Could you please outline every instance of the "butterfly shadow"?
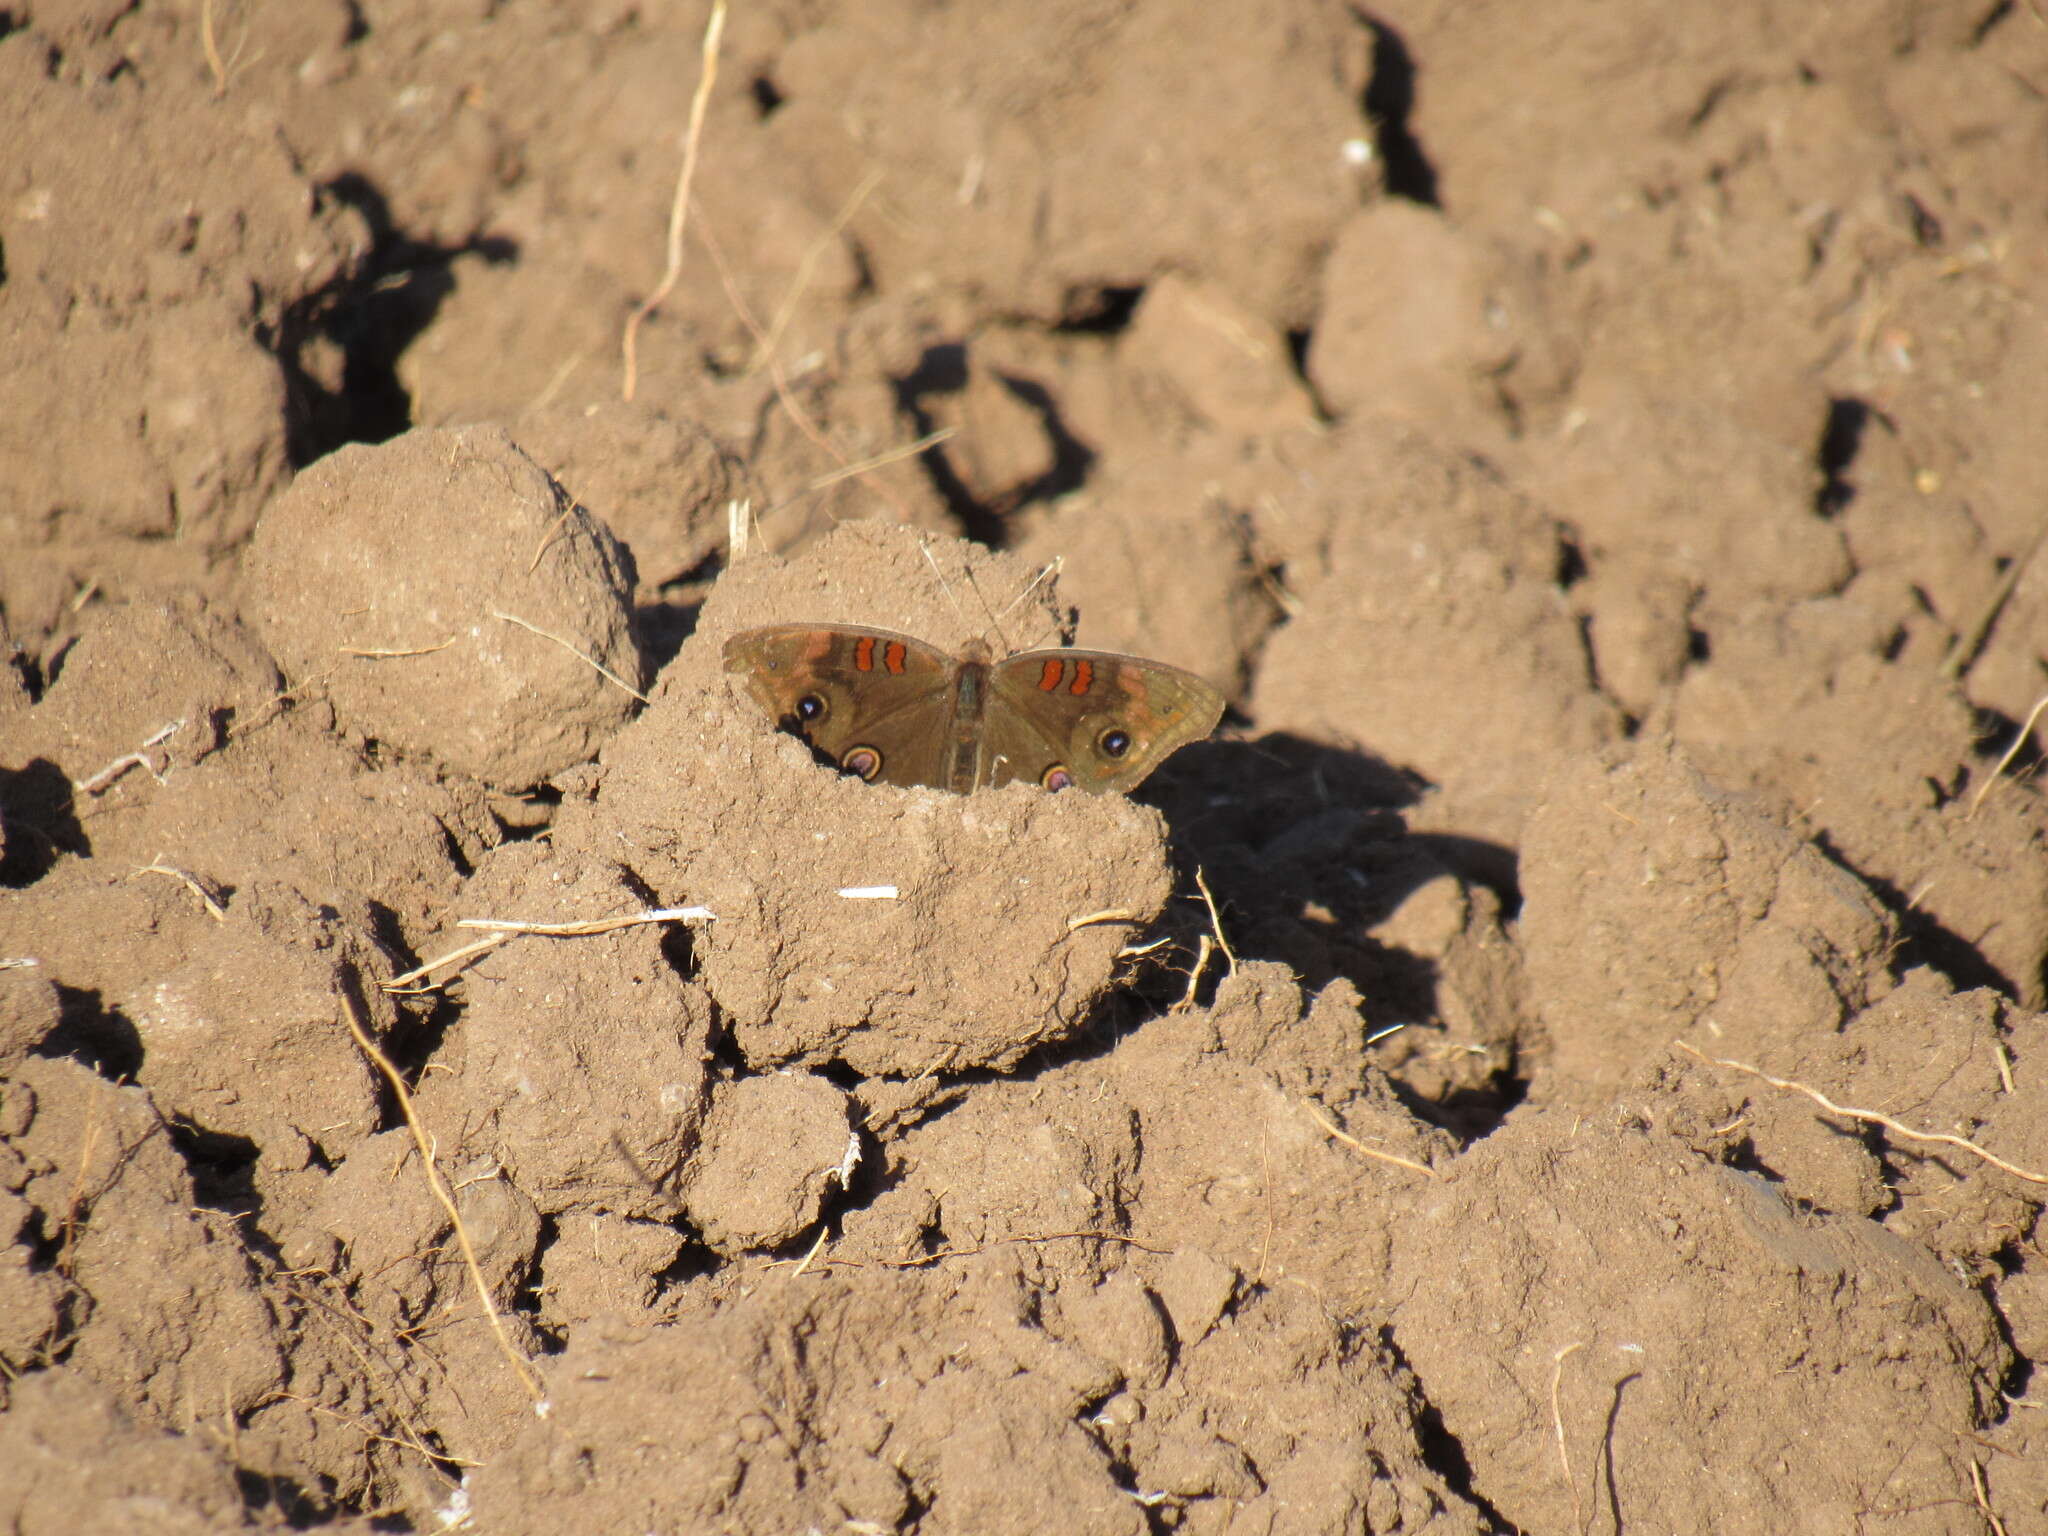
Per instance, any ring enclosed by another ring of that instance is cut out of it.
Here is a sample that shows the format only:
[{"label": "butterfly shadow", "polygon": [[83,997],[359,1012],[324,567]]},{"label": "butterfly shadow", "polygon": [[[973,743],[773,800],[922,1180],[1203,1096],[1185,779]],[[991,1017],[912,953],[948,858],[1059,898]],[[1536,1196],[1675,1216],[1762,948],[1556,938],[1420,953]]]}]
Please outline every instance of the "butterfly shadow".
[{"label": "butterfly shadow", "polygon": [[[1252,740],[1202,741],[1175,755],[1136,796],[1161,810],[1169,824],[1176,857],[1187,870],[1175,923],[1184,929],[1220,928],[1238,961],[1271,960],[1288,966],[1311,995],[1341,978],[1356,988],[1369,1036],[1399,1026],[1430,1026],[1440,1017],[1438,961],[1377,937],[1374,932],[1424,886],[1447,878],[1494,893],[1503,922],[1520,908],[1515,852],[1480,838],[1408,831],[1403,814],[1428,786],[1419,777],[1372,755],[1277,732]],[[1511,1085],[1484,1103],[1459,1106],[1458,1119],[1491,1119],[1513,1099]],[[1216,906],[1214,924],[1194,879],[1198,872]]]}]

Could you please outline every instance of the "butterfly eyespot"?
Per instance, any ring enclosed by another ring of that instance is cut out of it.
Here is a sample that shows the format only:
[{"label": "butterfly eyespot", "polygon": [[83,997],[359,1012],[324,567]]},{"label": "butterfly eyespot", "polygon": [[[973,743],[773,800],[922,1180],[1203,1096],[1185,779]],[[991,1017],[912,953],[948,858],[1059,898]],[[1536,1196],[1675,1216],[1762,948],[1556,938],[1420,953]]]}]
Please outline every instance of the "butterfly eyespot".
[{"label": "butterfly eyespot", "polygon": [[1113,759],[1122,759],[1129,751],[1133,743],[1129,733],[1119,728],[1110,728],[1102,733],[1097,739],[1098,747],[1104,755]]},{"label": "butterfly eyespot", "polygon": [[1041,778],[1041,784],[1047,790],[1056,791],[1071,787],[1075,782],[1074,776],[1065,765],[1056,763],[1046,769]]},{"label": "butterfly eyespot", "polygon": [[799,721],[806,724],[814,723],[823,718],[828,712],[828,704],[824,697],[814,693],[802,695],[795,703],[794,712]]},{"label": "butterfly eyespot", "polygon": [[855,746],[841,756],[840,765],[843,770],[871,783],[879,774],[883,763],[881,752],[869,746]]}]

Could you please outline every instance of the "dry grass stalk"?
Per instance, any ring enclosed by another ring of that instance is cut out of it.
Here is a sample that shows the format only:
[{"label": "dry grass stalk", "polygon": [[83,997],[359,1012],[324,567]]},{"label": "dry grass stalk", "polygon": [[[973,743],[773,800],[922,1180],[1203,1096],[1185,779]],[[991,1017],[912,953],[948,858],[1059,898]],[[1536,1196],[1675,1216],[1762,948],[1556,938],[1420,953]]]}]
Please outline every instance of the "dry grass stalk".
[{"label": "dry grass stalk", "polygon": [[883,172],[878,168],[870,171],[847,200],[830,226],[807,246],[787,294],[772,319],[765,335],[756,334],[756,350],[745,371],[750,374],[760,370],[777,347],[812,279],[815,267],[826,249],[840,237],[858,210],[882,179]]},{"label": "dry grass stalk", "polygon": [[421,1122],[404,1079],[367,1033],[353,989],[345,983],[342,989],[345,1022],[355,1042],[389,1084],[418,1151],[429,1188],[451,1222],[465,1266],[486,1319],[501,1350],[514,1369],[537,1408],[546,1403],[545,1391],[538,1377],[513,1344],[484,1277],[465,1223],[438,1169],[435,1158],[435,1142]]},{"label": "dry grass stalk", "polygon": [[937,429],[913,441],[865,459],[849,463],[815,478],[807,484],[804,494],[810,494],[842,481],[917,455],[948,440],[958,432],[956,428],[946,427]]},{"label": "dry grass stalk", "polygon": [[489,930],[511,936],[530,934],[550,936],[590,936],[650,923],[708,921],[715,916],[707,907],[690,907],[651,909],[606,918],[560,922],[541,922],[479,918],[458,920],[456,926]]},{"label": "dry grass stalk", "polygon": [[728,501],[727,514],[728,540],[728,560],[734,562],[746,557],[750,549],[757,522],[751,515],[751,505],[747,499],[734,499]]},{"label": "dry grass stalk", "polygon": [[[765,361],[777,399],[801,433],[823,453],[843,466],[848,462],[845,456],[793,397],[787,375],[778,357],[772,351],[766,354]],[[700,223],[698,237],[712,261],[729,304],[758,346],[765,342],[765,334],[739,290],[721,247],[710,230]],[[874,487],[902,521],[911,521],[911,511],[883,484]],[[801,494],[811,494],[814,487]]]},{"label": "dry grass stalk", "polygon": [[1102,910],[1067,920],[1067,929],[1070,933],[1091,925],[1111,923],[1136,923],[1140,920],[1138,915],[1127,909],[1116,908]]},{"label": "dry grass stalk", "polygon": [[181,881],[199,898],[209,916],[217,922],[224,922],[226,917],[225,908],[218,895],[218,888],[186,871],[163,864],[160,854],[151,864],[137,869],[128,878],[133,879],[146,874],[157,874],[171,877]]},{"label": "dry grass stalk", "polygon": [[490,937],[472,942],[428,961],[400,975],[380,984],[382,990],[391,993],[427,990],[413,985],[434,971],[448,967],[495,948],[518,935],[509,932],[494,934]]},{"label": "dry grass stalk", "polygon": [[1210,934],[1205,932],[1198,936],[1198,946],[1196,958],[1189,972],[1188,986],[1181,999],[1173,1005],[1171,1011],[1177,1013],[1188,1011],[1195,1006],[1198,989],[1211,957],[1216,951],[1215,943]]},{"label": "dry grass stalk", "polygon": [[1685,1040],[1673,1040],[1672,1045],[1704,1063],[1737,1071],[1756,1078],[1775,1088],[1800,1094],[1812,1100],[1827,1112],[1851,1120],[1879,1126],[1908,1141],[1951,1146],[1969,1153],[2011,1175],[2031,1183],[2048,1185],[2048,1175],[2028,1170],[2008,1162],[1966,1138],[1944,1133],[1933,1133],[1916,1129],[1880,1112],[1842,1105],[1805,1083],[1773,1076],[1750,1064],[1728,1059],[1708,1057]]},{"label": "dry grass stalk", "polygon": [[561,922],[540,922],[479,918],[458,920],[457,927],[489,930],[488,936],[451,950],[381,984],[383,991],[392,992],[411,990],[414,983],[431,974],[485,952],[522,935],[569,937],[598,935],[633,926],[661,922],[692,922],[713,920],[714,914],[704,906],[646,910],[607,918]]},{"label": "dry grass stalk", "polygon": [[1555,1440],[1562,1473],[1574,1506],[1573,1531],[1584,1530],[1582,1502],[1570,1464],[1560,1405],[1560,1387],[1564,1361],[1572,1354],[1584,1347],[1583,1342],[1575,1342],[1557,1351],[1552,1359],[1554,1365],[1549,1394]]},{"label": "dry grass stalk", "polygon": [[2007,1536],[2007,1529],[1997,1514],[1993,1511],[1988,1498],[1988,1490],[1982,1466],[1973,1458],[1968,1462],[1975,1502],[1996,1536]]},{"label": "dry grass stalk", "polygon": [[532,554],[526,575],[533,574],[546,552],[559,537],[579,508],[577,503],[569,501],[550,523],[548,528]]},{"label": "dry grass stalk", "polygon": [[1974,622],[1955,638],[1939,668],[1940,675],[1949,680],[1957,680],[1966,674],[1986,645],[1991,631],[2033,559],[2048,542],[2048,516],[2044,516],[2029,546],[2007,569]]},{"label": "dry grass stalk", "polygon": [[650,702],[646,695],[626,682],[601,663],[580,650],[568,640],[519,617],[493,609],[490,616],[523,628],[558,645],[592,668],[609,681],[643,704]]},{"label": "dry grass stalk", "polygon": [[2033,706],[2013,741],[1974,796],[1964,820],[1973,819],[1989,791],[2031,737],[2034,726],[2048,706],[2048,695],[2043,695]]},{"label": "dry grass stalk", "polygon": [[79,1213],[88,1202],[84,1192],[87,1173],[95,1153],[102,1126],[97,1100],[90,1105],[76,1165],[59,1224],[58,1251],[54,1269],[67,1280],[71,1278]]},{"label": "dry grass stalk", "polygon": [[1238,961],[1224,933],[1215,901],[1206,883],[1204,872],[1198,867],[1195,873],[1195,881],[1207,909],[1216,944],[1225,957],[1228,965],[1228,974],[1233,977],[1238,971]]},{"label": "dry grass stalk", "polygon": [[637,391],[637,333],[641,324],[656,310],[674,288],[681,271],[690,192],[696,168],[709,96],[716,80],[719,46],[727,11],[726,0],[714,0],[703,37],[700,79],[691,104],[682,163],[670,211],[665,272],[655,291],[637,307],[627,321],[622,338],[623,369],[622,400],[632,402]]},{"label": "dry grass stalk", "polygon": [[453,634],[444,641],[428,646],[393,648],[338,646],[337,651],[342,655],[360,658],[375,659],[404,658],[436,653],[455,644],[461,636]]},{"label": "dry grass stalk", "polygon": [[1312,1102],[1302,1101],[1308,1113],[1328,1135],[1365,1156],[1389,1163],[1434,1179],[1442,1177],[1437,1170],[1423,1163],[1369,1146],[1341,1129]]},{"label": "dry grass stalk", "polygon": [[818,1236],[804,1258],[789,1277],[793,1280],[799,1277],[809,1270],[813,1262],[822,1251],[829,1237],[830,1229],[828,1225],[821,1225]]},{"label": "dry grass stalk", "polygon": [[214,0],[203,0],[199,16],[202,51],[214,83],[213,96],[216,101],[224,98],[231,84],[237,62],[248,40],[249,29],[246,23],[232,52],[224,59],[221,54],[214,22]]},{"label": "dry grass stalk", "polygon": [[140,750],[120,756],[86,779],[73,781],[72,788],[77,793],[96,796],[132,767],[141,767],[161,788],[166,782],[164,774],[159,772],[147,756],[149,750],[162,744],[184,727],[186,720],[180,719],[160,728],[143,742]]}]

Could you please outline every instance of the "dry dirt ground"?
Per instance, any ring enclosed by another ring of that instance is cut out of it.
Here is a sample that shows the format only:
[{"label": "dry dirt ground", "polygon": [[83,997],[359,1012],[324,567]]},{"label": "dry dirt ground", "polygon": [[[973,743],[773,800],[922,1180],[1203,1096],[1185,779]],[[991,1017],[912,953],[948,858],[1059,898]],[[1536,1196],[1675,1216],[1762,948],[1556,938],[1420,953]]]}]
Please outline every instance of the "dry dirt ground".
[{"label": "dry dirt ground", "polygon": [[[703,0],[20,0],[0,10],[0,1531],[1144,1533],[1812,1532],[1825,1536],[2048,1532],[2048,814],[2036,704],[2048,691],[2048,20],[2037,0],[1872,0],[1857,5],[1121,0],[736,0],[717,39],[673,289],[621,354],[628,315],[662,283],[710,12]],[[1091,643],[1177,662],[1228,690],[1225,726],[1126,797],[874,787],[823,769],[730,685],[718,649],[736,628],[787,619],[878,624],[946,645]],[[469,920],[592,926],[507,939]]]}]

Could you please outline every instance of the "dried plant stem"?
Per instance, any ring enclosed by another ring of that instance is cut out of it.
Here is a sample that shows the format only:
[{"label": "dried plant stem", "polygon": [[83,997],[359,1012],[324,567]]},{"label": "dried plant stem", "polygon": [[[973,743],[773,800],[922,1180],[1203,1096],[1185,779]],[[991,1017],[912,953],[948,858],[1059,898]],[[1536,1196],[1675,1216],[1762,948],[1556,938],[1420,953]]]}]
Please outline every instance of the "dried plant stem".
[{"label": "dried plant stem", "polygon": [[765,335],[756,335],[756,353],[746,369],[750,374],[762,367],[779,342],[812,278],[816,264],[830,244],[842,234],[858,210],[882,179],[884,172],[877,168],[871,170],[847,200],[830,226],[807,247],[785,297],[772,319]]},{"label": "dried plant stem", "polygon": [[1140,921],[1139,915],[1126,908],[1114,908],[1101,910],[1067,920],[1067,931],[1071,933],[1088,926],[1111,923],[1134,924]]},{"label": "dried plant stem", "polygon": [[647,696],[592,657],[584,653],[568,640],[519,617],[496,610],[491,610],[491,616],[525,629],[562,647],[616,686],[643,704],[649,702]]},{"label": "dried plant stem", "polygon": [[821,1224],[817,1238],[790,1277],[793,1281],[808,1271],[823,1249],[830,1235],[829,1225]]},{"label": "dried plant stem", "polygon": [[1584,1347],[1583,1342],[1575,1342],[1557,1351],[1553,1358],[1554,1365],[1549,1394],[1555,1440],[1562,1473],[1574,1506],[1574,1532],[1584,1530],[1582,1503],[1569,1460],[1566,1436],[1562,1420],[1560,1404],[1560,1389],[1564,1361],[1572,1354]]},{"label": "dried plant stem", "polygon": [[2036,701],[2011,744],[1974,795],[1965,820],[1974,818],[1986,795],[2030,738],[2035,725],[2048,705],[2048,694]]},{"label": "dried plant stem", "polygon": [[403,991],[427,975],[487,951],[524,934],[558,937],[592,936],[647,923],[710,921],[715,915],[704,906],[646,910],[607,918],[552,923],[480,918],[459,920],[455,926],[489,930],[489,935],[430,960],[382,984],[386,992]]},{"label": "dried plant stem", "polygon": [[846,479],[853,478],[909,457],[913,457],[955,436],[957,428],[947,427],[935,430],[911,442],[862,460],[849,463],[814,479],[806,485],[806,493],[816,492]]},{"label": "dried plant stem", "polygon": [[414,647],[394,648],[340,646],[336,648],[340,654],[353,657],[371,659],[403,658],[431,654],[444,650],[455,644],[461,636],[452,634],[448,639],[432,645]]},{"label": "dried plant stem", "polygon": [[1313,1102],[1304,1101],[1304,1108],[1328,1135],[1365,1156],[1389,1163],[1434,1179],[1442,1177],[1437,1170],[1421,1162],[1371,1147],[1345,1132]]},{"label": "dried plant stem", "polygon": [[691,187],[697,163],[708,99],[716,79],[719,47],[727,11],[727,0],[714,0],[703,37],[701,77],[692,100],[684,149],[684,156],[670,210],[667,245],[667,266],[655,291],[636,308],[626,323],[622,340],[623,367],[622,400],[632,402],[637,390],[637,333],[641,324],[655,311],[673,289],[680,276]]},{"label": "dried plant stem", "polygon": [[160,745],[178,732],[187,723],[183,718],[159,728],[143,742],[140,750],[118,757],[84,780],[73,781],[74,792],[96,796],[131,767],[141,767],[160,787],[167,783],[164,775],[157,770],[147,755],[148,750]]},{"label": "dried plant stem", "polygon": [[180,880],[198,897],[209,916],[217,922],[224,922],[227,914],[215,888],[186,871],[164,864],[159,856],[151,864],[137,869],[128,878],[133,879],[146,874],[159,874]]},{"label": "dried plant stem", "polygon": [[1932,1133],[1912,1128],[1889,1116],[1876,1111],[1842,1105],[1805,1083],[1773,1076],[1750,1064],[1732,1060],[1707,1056],[1686,1041],[1674,1039],[1673,1046],[1705,1063],[1737,1071],[1756,1078],[1775,1088],[1804,1095],[1828,1112],[1852,1120],[1880,1126],[1895,1135],[1910,1141],[1951,1146],[1971,1154],[2013,1176],[2032,1183],[2048,1185],[2048,1175],[2031,1171],[2008,1162],[1968,1139],[1945,1133]]},{"label": "dried plant stem", "polygon": [[476,955],[493,949],[517,936],[513,933],[497,933],[487,938],[475,941],[443,954],[381,984],[382,991],[395,992],[414,990],[413,984],[437,970],[457,964]]},{"label": "dried plant stem", "polygon": [[1238,969],[1238,961],[1224,933],[1215,901],[1206,883],[1204,872],[1198,867],[1195,873],[1195,881],[1207,909],[1216,944],[1226,958],[1229,975],[1234,976]]},{"label": "dried plant stem", "polygon": [[530,934],[553,936],[585,936],[601,934],[628,927],[663,922],[711,921],[713,915],[707,907],[689,907],[652,909],[607,918],[558,922],[540,922],[479,918],[458,920],[456,926],[489,930],[507,935]]},{"label": "dried plant stem", "polygon": [[1198,948],[1194,963],[1190,970],[1187,988],[1183,996],[1173,1007],[1172,1012],[1184,1012],[1194,1007],[1199,986],[1211,957],[1215,952],[1215,943],[1209,933],[1203,932],[1198,937]]},{"label": "dried plant stem", "polygon": [[[795,399],[779,357],[771,350],[765,353],[764,359],[776,397],[798,430],[824,454],[844,466],[847,462],[845,456]],[[740,291],[720,246],[709,228],[699,224],[698,237],[712,261],[729,304],[760,348],[765,342],[765,334]],[[874,488],[893,508],[901,521],[910,521],[912,512],[884,484]],[[813,486],[802,494],[811,494]]]},{"label": "dried plant stem", "polygon": [[1988,1496],[1988,1488],[1982,1466],[1973,1458],[1968,1462],[1975,1501],[1996,1536],[2007,1536],[2006,1526],[1991,1507]]},{"label": "dried plant stem", "polygon": [[1955,681],[1965,675],[1981,653],[1998,618],[2034,558],[2048,541],[2048,515],[2044,517],[2029,546],[2007,569],[1974,622],[1952,642],[1939,670],[1940,676]]},{"label": "dried plant stem", "polygon": [[744,499],[729,500],[727,510],[728,558],[735,562],[746,557],[751,546],[755,525],[749,500]]},{"label": "dried plant stem", "polygon": [[499,1346],[537,1407],[546,1401],[544,1388],[535,1372],[513,1344],[484,1277],[465,1223],[436,1165],[434,1143],[417,1114],[409,1089],[396,1069],[368,1034],[353,988],[345,983],[342,989],[345,1022],[358,1047],[369,1058],[391,1088],[418,1151],[429,1188],[451,1222],[468,1273],[488,1323]]},{"label": "dried plant stem", "polygon": [[579,509],[578,503],[569,500],[551,522],[543,537],[537,545],[529,563],[527,574],[531,575],[535,571],[546,552],[561,535]]}]

